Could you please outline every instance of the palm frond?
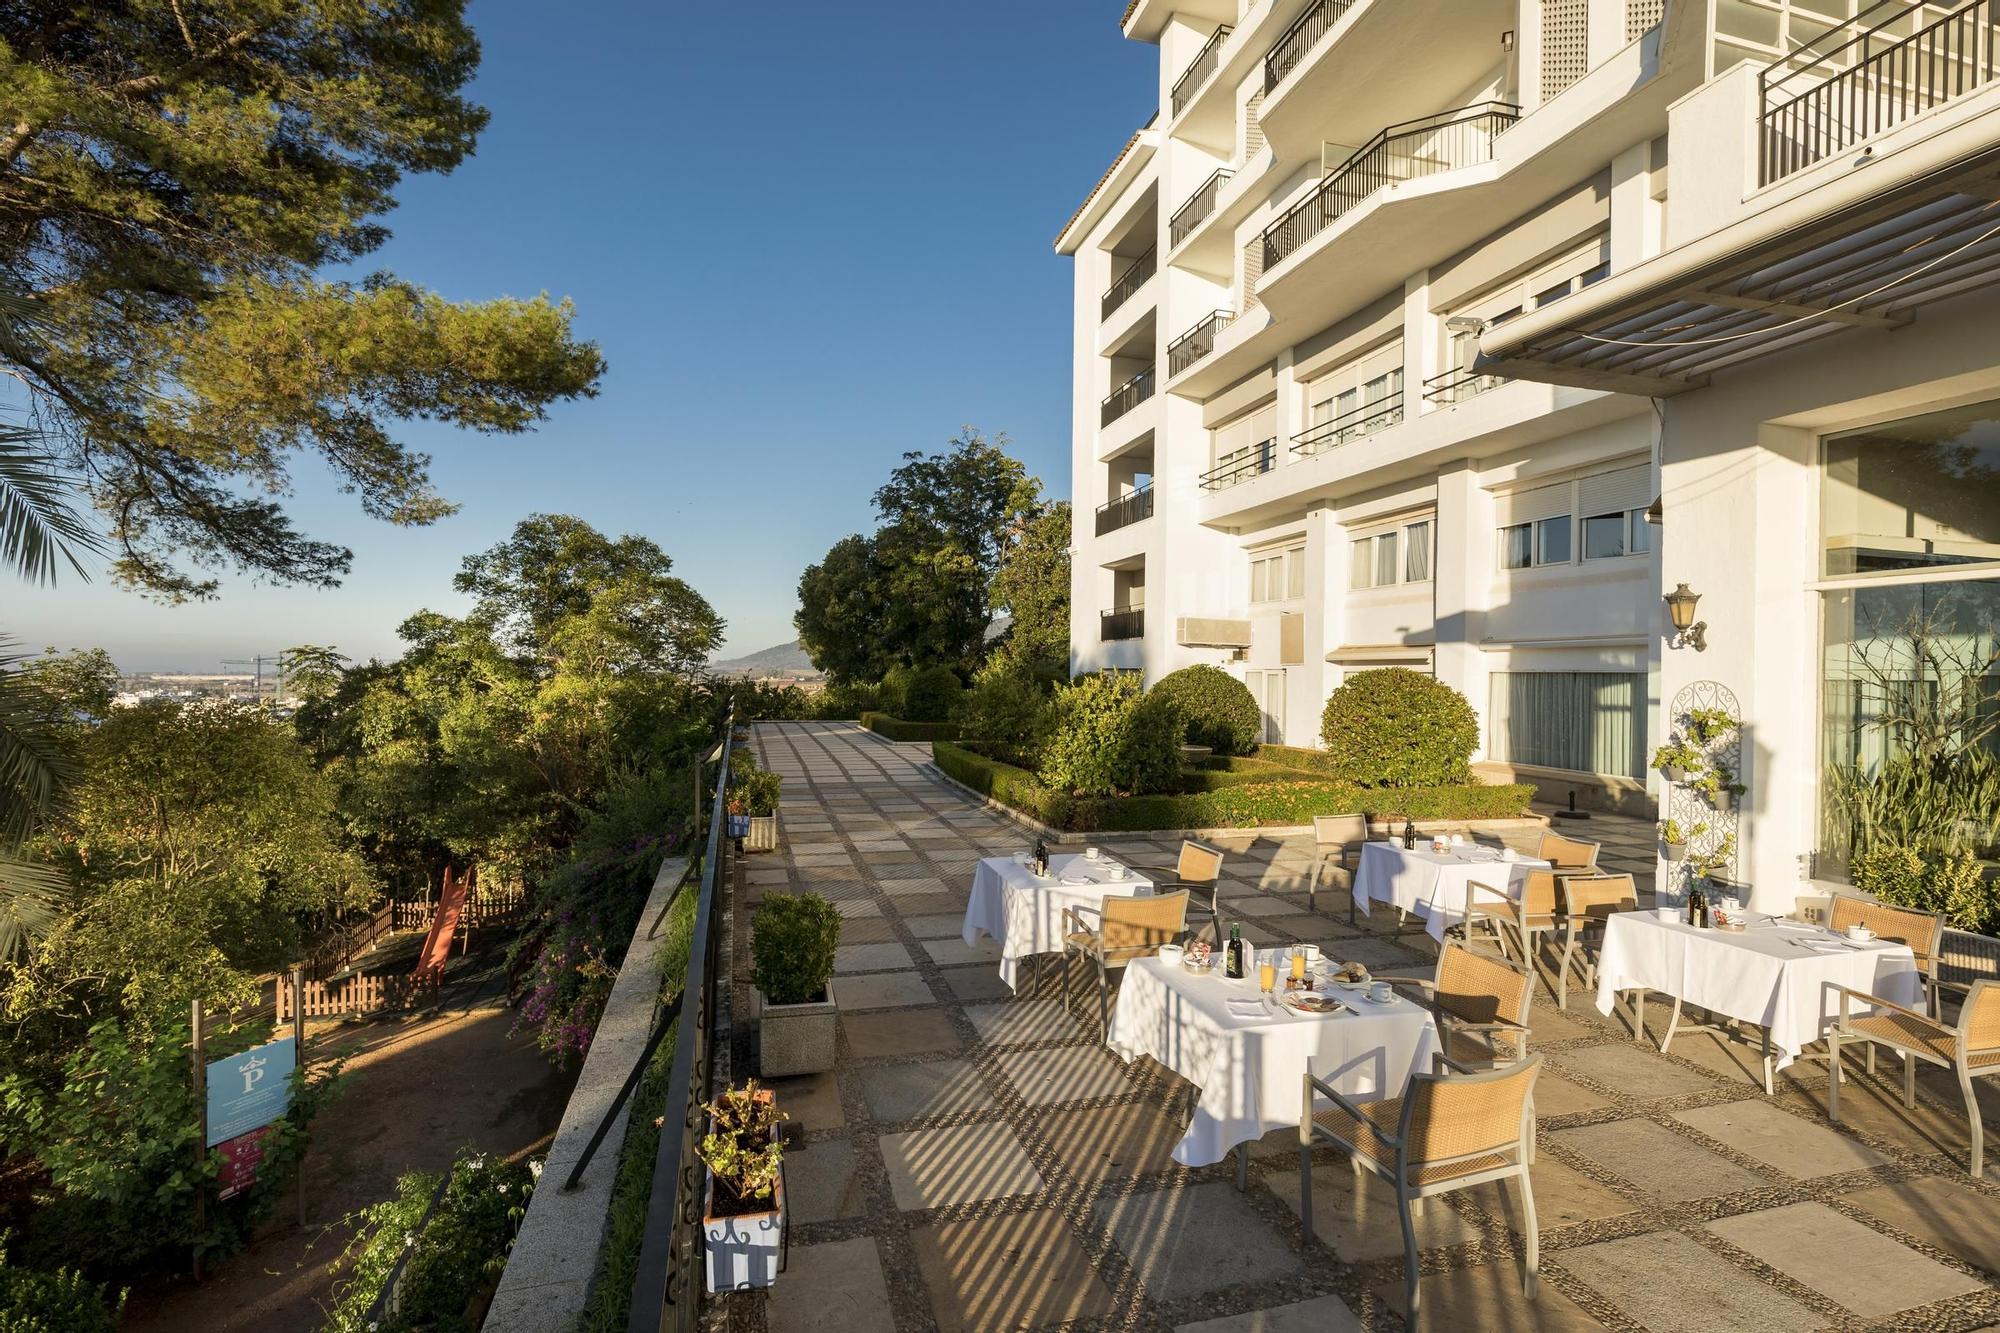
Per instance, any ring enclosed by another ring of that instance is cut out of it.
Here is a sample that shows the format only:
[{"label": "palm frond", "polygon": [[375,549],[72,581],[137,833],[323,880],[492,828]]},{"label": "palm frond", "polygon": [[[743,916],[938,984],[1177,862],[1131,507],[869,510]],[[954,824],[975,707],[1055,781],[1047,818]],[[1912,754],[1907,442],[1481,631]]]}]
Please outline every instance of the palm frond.
[{"label": "palm frond", "polygon": [[54,867],[25,860],[0,849],[0,961],[12,961],[29,941],[46,934],[70,909],[73,899],[72,888],[66,877]]},{"label": "palm frond", "polygon": [[41,584],[54,584],[59,563],[65,563],[85,582],[89,577],[75,552],[102,550],[98,535],[69,504],[70,485],[54,459],[40,450],[41,436],[30,428],[0,422],[0,560],[12,565],[22,578]]},{"label": "palm frond", "polygon": [[7,643],[0,639],[0,851],[16,847],[29,836],[38,820],[56,807],[66,786],[77,774],[56,730],[47,701],[18,667],[21,656],[5,652]]}]

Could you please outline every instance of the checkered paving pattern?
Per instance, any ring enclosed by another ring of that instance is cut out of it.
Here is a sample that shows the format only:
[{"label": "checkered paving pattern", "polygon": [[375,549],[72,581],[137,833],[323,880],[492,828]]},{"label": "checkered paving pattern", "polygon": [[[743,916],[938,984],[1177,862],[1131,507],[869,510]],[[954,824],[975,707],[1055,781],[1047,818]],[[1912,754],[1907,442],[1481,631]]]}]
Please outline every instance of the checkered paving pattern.
[{"label": "checkered paving pattern", "polygon": [[[1094,985],[1080,970],[1072,1008],[1057,1000],[1056,968],[1016,997],[998,980],[991,942],[966,947],[958,932],[976,858],[1024,851],[1033,837],[936,774],[925,745],[892,744],[847,723],[759,724],[754,742],[765,765],[785,776],[779,854],[739,858],[733,888],[736,1014],[749,1013],[747,917],[764,894],[813,890],[836,902],[846,920],[835,985],[841,1012],[837,1071],[775,1085],[805,1139],[787,1158],[792,1244],[778,1287],[719,1301],[721,1321],[744,1330],[1176,1329],[1214,1333],[1401,1329],[1402,1246],[1392,1197],[1329,1148],[1314,1157],[1315,1244],[1303,1245],[1296,1135],[1281,1130],[1252,1147],[1248,1189],[1238,1191],[1230,1164],[1186,1170],[1169,1158],[1191,1115],[1195,1089],[1148,1060],[1127,1067],[1098,1045]],[[1823,1116],[1824,1065],[1805,1060],[1781,1073],[1776,1097],[1763,1096],[1758,1047],[1706,1033],[1680,1036],[1667,1056],[1577,997],[1561,1012],[1542,987],[1531,1016],[1533,1046],[1547,1057],[1536,1095],[1543,1293],[1535,1304],[1521,1296],[1518,1199],[1491,1185],[1429,1201],[1418,1223],[1428,1328],[1485,1330],[1978,1329],[2000,1325],[2000,1189],[1966,1176],[1967,1130],[1955,1083],[1923,1072],[1917,1109],[1903,1109],[1896,1063],[1850,1077],[1842,1127]],[[1309,910],[1310,838],[1241,837],[1226,844],[1224,908],[1260,944],[1306,939],[1382,972],[1428,975],[1435,947],[1416,925],[1381,910],[1350,928],[1345,891],[1323,891]],[[1649,827],[1601,816],[1565,831],[1603,842],[1601,864],[1651,872]],[[1165,874],[1178,845],[1144,838],[1104,839],[1106,850],[1147,873]],[[736,1024],[733,1068],[754,1072],[753,1024]]]}]

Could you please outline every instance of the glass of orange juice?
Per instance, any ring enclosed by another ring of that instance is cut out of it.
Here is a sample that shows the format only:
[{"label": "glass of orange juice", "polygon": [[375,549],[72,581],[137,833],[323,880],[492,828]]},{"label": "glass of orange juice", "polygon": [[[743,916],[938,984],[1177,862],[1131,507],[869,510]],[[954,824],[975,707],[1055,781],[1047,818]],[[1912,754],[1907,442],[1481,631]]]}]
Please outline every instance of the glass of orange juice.
[{"label": "glass of orange juice", "polygon": [[1290,953],[1290,965],[1289,976],[1294,981],[1303,980],[1306,974],[1306,959],[1303,950],[1295,949]]},{"label": "glass of orange juice", "polygon": [[1259,973],[1259,980],[1262,991],[1268,995],[1276,987],[1277,971],[1275,960],[1268,956],[1260,962]]}]

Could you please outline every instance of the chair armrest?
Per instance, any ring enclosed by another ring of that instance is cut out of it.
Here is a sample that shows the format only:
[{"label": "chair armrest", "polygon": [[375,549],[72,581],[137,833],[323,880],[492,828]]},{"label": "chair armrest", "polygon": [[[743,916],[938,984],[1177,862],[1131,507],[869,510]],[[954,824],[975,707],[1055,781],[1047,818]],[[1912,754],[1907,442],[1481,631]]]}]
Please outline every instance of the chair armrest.
[{"label": "chair armrest", "polygon": [[1318,1078],[1308,1074],[1308,1083],[1313,1092],[1326,1097],[1342,1108],[1360,1124],[1367,1128],[1373,1136],[1392,1147],[1399,1145],[1397,1138],[1380,1129],[1362,1112],[1357,1104]]},{"label": "chair armrest", "polygon": [[1076,932],[1095,936],[1099,933],[1098,929],[1086,923],[1081,914],[1084,909],[1074,905],[1063,907],[1063,922],[1065,938],[1071,932],[1070,927],[1075,926]]},{"label": "chair armrest", "polygon": [[1467,1065],[1454,1060],[1441,1052],[1433,1052],[1433,1061],[1432,1074],[1442,1076],[1448,1070],[1463,1074],[1470,1075],[1480,1072]]},{"label": "chair armrest", "polygon": [[1476,1032],[1491,1031],[1529,1033],[1531,1030],[1529,1026],[1512,1020],[1500,1019],[1476,1023],[1452,1016],[1446,1011],[1447,1019],[1455,1027],[1463,1031]]},{"label": "chair armrest", "polygon": [[1860,989],[1832,984],[1832,988],[1842,996],[1843,1018],[1846,1010],[1848,997],[1858,998],[1875,1008],[1893,1011],[1918,1021],[1947,1036],[1956,1037],[1957,1031],[1922,1012],[1895,1003]]},{"label": "chair armrest", "polygon": [[1504,891],[1487,884],[1476,881],[1469,881],[1467,887],[1468,908],[1472,905],[1472,899],[1482,892],[1504,903],[1512,905],[1518,901]]}]

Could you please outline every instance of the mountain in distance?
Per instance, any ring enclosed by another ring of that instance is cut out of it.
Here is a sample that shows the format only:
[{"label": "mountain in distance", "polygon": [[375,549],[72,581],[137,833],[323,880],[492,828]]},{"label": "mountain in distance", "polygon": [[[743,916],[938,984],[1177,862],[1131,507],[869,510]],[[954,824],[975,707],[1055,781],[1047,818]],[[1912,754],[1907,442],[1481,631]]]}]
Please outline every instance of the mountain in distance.
[{"label": "mountain in distance", "polygon": [[796,639],[743,656],[711,662],[710,669],[719,674],[765,678],[783,675],[795,675],[805,679],[820,675],[801,645]]}]

